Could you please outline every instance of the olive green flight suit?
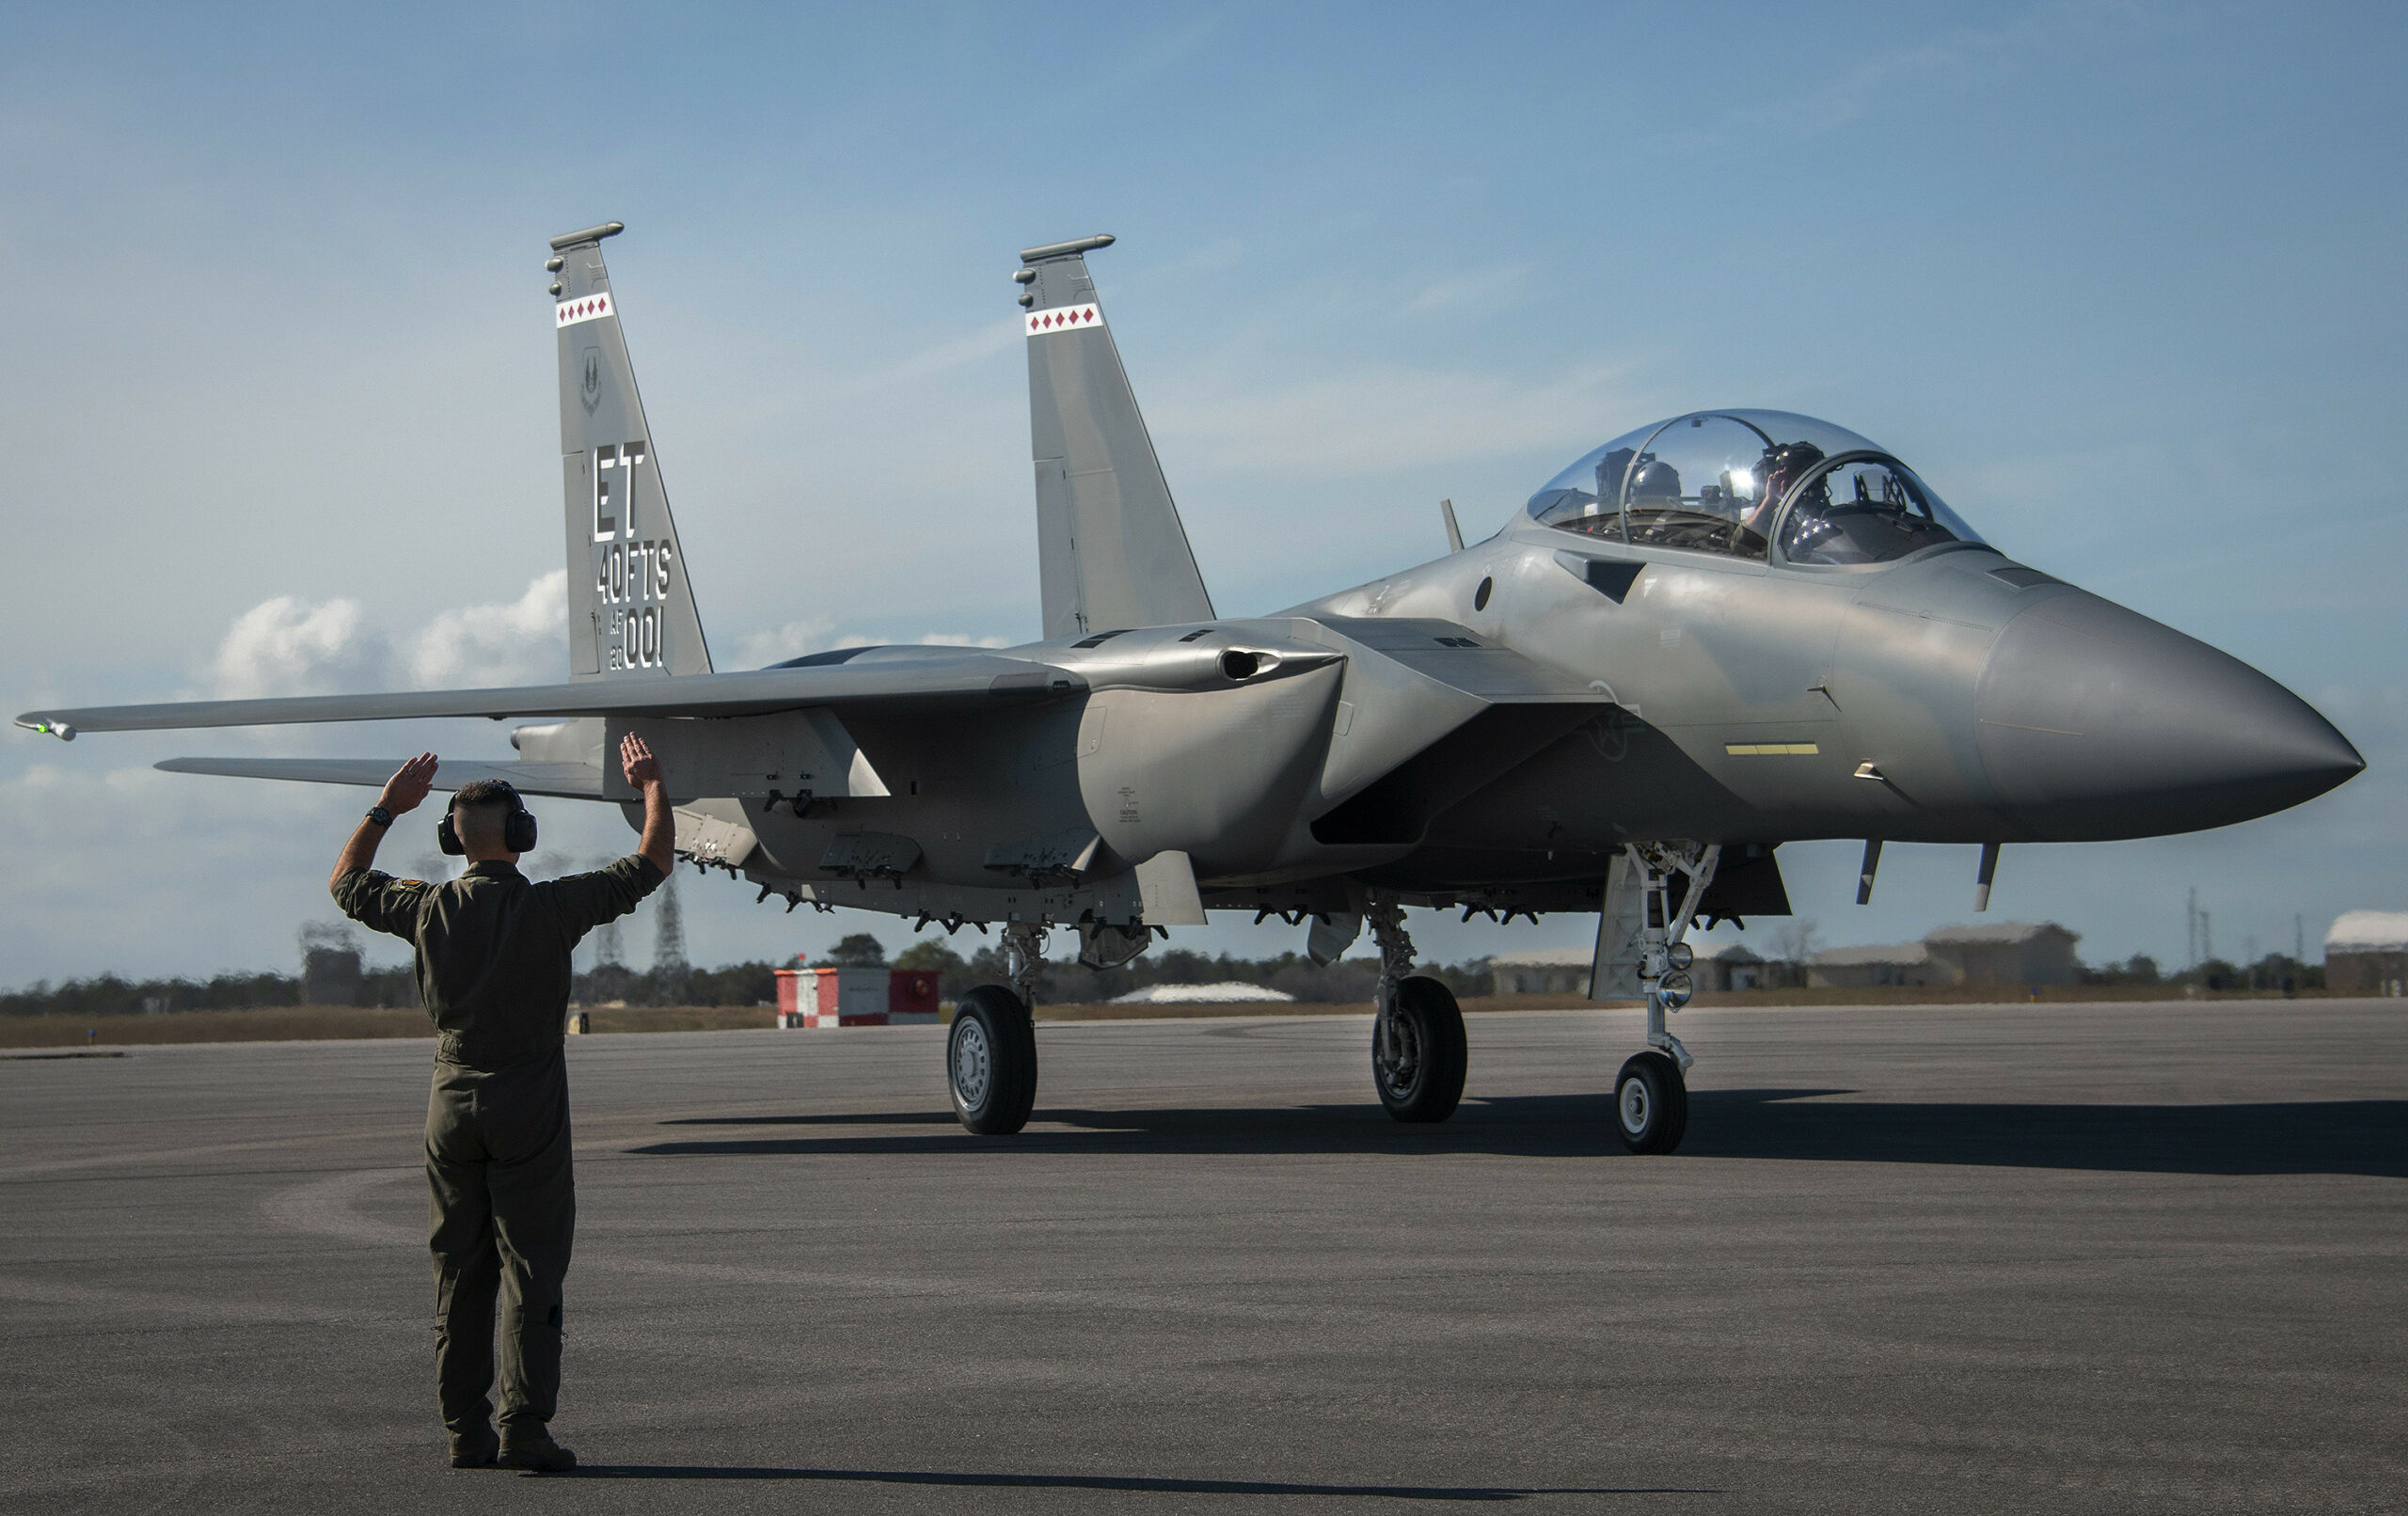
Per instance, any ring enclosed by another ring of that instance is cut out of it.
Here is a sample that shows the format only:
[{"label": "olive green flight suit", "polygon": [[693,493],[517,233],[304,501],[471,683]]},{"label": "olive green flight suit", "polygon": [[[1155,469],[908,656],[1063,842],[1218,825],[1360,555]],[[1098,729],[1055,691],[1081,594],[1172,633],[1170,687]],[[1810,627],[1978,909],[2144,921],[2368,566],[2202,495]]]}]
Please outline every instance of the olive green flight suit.
[{"label": "olive green flight suit", "polygon": [[420,991],[439,1034],[424,1137],[430,1198],[429,1241],[436,1278],[436,1361],[442,1418],[454,1434],[476,1431],[492,1416],[497,1297],[500,1304],[500,1425],[506,1439],[540,1432],[557,1410],[562,1320],[562,1286],[574,1240],[575,1201],[563,1036],[572,950],[588,930],[630,912],[665,876],[647,860],[634,854],[596,872],[536,884],[505,861],[477,861],[457,880],[436,886],[357,868],[335,880],[333,897],[354,921],[414,943]]}]

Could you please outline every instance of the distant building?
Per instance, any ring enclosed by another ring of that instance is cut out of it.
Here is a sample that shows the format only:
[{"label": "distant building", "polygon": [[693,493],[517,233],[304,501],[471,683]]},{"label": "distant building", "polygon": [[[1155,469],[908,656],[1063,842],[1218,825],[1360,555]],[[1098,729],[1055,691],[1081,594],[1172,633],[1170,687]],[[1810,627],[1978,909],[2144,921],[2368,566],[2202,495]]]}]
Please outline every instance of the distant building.
[{"label": "distant building", "polygon": [[1809,988],[1852,988],[1899,986],[1925,987],[1948,983],[1946,968],[1938,962],[1925,943],[1910,943],[1834,948],[1815,955],[1808,962],[1807,983]]},{"label": "distant building", "polygon": [[1924,943],[1935,959],[1945,965],[1951,976],[1940,982],[1960,985],[2034,987],[2076,985],[2082,973],[2073,950],[2080,936],[2055,924],[2000,923],[1976,925],[1951,925],[1926,934]]},{"label": "distant building", "polygon": [[1914,943],[1840,948],[1818,954],[1809,962],[1809,987],[2008,986],[2021,987],[2078,984],[2081,972],[2073,950],[2079,935],[2054,924],[2001,923],[1941,927]]},{"label": "distant building", "polygon": [[[1496,994],[1587,995],[1592,964],[1592,948],[1578,947],[1518,950],[1494,955],[1490,960]],[[1694,945],[1695,959],[1691,972],[1697,989],[1704,993],[1753,989],[1763,982],[1764,959],[1738,942]]]},{"label": "distant building", "polygon": [[2408,912],[2359,910],[2343,913],[2335,921],[2324,940],[2326,988],[2337,993],[2398,997],[2408,991]]},{"label": "distant building", "polygon": [[1749,990],[1765,986],[1765,960],[1741,943],[1735,941],[1696,946],[1691,974],[1700,992],[1720,992]]},{"label": "distant building", "polygon": [[1589,948],[1542,948],[1512,951],[1492,955],[1490,961],[1494,981],[1494,992],[1499,995],[1527,994],[1587,994],[1593,954]]}]

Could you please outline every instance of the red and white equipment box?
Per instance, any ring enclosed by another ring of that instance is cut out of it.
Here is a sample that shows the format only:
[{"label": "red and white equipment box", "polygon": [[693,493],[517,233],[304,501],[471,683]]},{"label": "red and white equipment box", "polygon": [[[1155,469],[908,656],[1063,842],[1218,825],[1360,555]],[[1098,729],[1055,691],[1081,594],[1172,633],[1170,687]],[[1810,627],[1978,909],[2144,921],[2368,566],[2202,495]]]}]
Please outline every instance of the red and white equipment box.
[{"label": "red and white equipment box", "polygon": [[777,1025],[783,1028],[804,1028],[931,1024],[938,1019],[939,976],[934,971],[875,968],[819,968],[775,971],[778,996]]}]

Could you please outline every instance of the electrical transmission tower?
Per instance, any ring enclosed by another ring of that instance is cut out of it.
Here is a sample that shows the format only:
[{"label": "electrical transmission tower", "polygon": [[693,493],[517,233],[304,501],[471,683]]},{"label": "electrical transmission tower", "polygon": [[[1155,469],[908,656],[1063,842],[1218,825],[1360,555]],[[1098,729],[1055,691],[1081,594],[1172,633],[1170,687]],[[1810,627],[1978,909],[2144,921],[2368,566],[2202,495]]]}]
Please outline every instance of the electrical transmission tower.
[{"label": "electrical transmission tower", "polygon": [[682,1003],[689,972],[676,876],[673,871],[659,888],[654,961],[654,980],[662,1004]]}]

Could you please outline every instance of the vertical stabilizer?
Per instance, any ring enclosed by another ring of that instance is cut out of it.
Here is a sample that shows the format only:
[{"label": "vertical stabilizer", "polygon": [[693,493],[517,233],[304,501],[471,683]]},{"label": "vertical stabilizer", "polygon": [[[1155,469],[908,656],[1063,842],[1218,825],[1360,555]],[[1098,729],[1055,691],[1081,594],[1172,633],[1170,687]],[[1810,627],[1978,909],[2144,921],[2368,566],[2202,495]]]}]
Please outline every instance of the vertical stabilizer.
[{"label": "vertical stabilizer", "polygon": [[617,222],[552,239],[555,312],[558,340],[568,582],[569,636],[572,677],[642,678],[712,671],[711,662],[623,336],[618,304],[605,267],[599,242],[624,229]]},{"label": "vertical stabilizer", "polygon": [[1024,251],[1020,275],[1028,352],[1044,636],[1052,638],[1213,618],[1214,612],[1087,272],[1083,254],[1111,244],[1111,236],[1099,236]]}]

